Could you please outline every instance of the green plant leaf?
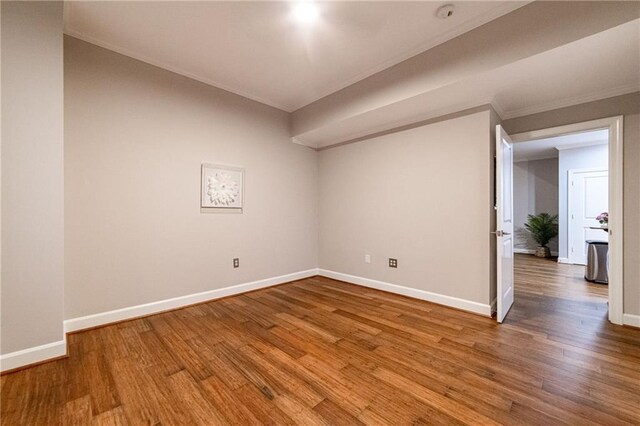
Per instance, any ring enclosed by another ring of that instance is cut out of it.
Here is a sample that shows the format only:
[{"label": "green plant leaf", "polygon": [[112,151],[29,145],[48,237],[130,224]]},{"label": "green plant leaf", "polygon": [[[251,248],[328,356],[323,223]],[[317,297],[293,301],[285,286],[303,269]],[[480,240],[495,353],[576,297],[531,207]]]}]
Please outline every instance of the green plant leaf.
[{"label": "green plant leaf", "polygon": [[541,213],[536,215],[528,215],[527,223],[524,226],[531,234],[534,240],[542,247],[546,247],[550,240],[558,235],[558,215],[552,215],[548,213]]}]

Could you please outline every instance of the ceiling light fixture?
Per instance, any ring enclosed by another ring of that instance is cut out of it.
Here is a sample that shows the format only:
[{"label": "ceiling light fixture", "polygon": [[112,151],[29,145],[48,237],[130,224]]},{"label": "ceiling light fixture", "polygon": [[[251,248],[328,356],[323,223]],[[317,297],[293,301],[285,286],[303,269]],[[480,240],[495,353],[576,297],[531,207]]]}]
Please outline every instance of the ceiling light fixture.
[{"label": "ceiling light fixture", "polygon": [[295,20],[299,23],[304,24],[310,24],[314,22],[318,19],[319,15],[319,11],[317,5],[311,2],[300,2],[295,4],[293,11],[293,16]]}]

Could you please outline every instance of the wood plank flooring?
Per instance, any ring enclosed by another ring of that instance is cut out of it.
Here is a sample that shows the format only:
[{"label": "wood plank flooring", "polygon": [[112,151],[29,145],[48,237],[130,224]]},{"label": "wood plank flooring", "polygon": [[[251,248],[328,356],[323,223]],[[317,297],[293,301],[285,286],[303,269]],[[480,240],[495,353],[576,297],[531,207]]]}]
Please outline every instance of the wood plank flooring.
[{"label": "wood plank flooring", "polygon": [[515,263],[514,270],[516,281],[516,291],[549,296],[555,298],[562,298],[580,301],[597,302],[606,303],[608,296],[608,286],[589,282],[584,279],[585,267],[580,265],[564,264],[557,263],[555,258],[546,259],[524,254],[515,254]]},{"label": "wood plank flooring", "polygon": [[424,302],[318,277],[71,335],[69,337],[69,357],[1,377],[1,413],[3,425],[122,425],[217,425],[298,424],[302,425],[517,424],[560,424],[601,425],[640,424],[640,331],[608,324],[599,303],[556,298],[543,294],[520,291],[506,323],[499,326],[494,320]]}]

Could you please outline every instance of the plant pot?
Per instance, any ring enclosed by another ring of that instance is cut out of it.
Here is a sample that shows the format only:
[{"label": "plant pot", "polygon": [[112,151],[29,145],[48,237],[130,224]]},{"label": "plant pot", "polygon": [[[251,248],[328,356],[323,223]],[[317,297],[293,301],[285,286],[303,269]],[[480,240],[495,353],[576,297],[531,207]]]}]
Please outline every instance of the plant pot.
[{"label": "plant pot", "polygon": [[551,256],[550,250],[548,247],[544,246],[545,247],[537,247],[535,254],[536,257],[547,258]]}]

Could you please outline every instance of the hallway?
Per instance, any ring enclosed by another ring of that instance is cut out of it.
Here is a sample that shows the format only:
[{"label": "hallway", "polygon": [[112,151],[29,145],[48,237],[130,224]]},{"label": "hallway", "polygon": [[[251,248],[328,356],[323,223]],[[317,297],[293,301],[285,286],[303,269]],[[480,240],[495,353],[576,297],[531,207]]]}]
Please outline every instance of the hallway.
[{"label": "hallway", "polygon": [[562,264],[557,262],[555,258],[547,259],[536,257],[532,255],[516,254],[515,259],[514,273],[516,294],[527,293],[565,299],[606,304],[608,296],[608,285],[590,283],[584,279],[585,267],[580,265]]},{"label": "hallway", "polygon": [[634,338],[628,341],[623,335],[633,329],[610,324],[607,317],[608,309],[607,302],[608,286],[584,281],[584,266],[557,263],[554,259],[543,259],[530,255],[516,254],[514,271],[515,289],[515,302],[505,322],[541,335],[552,341],[566,341],[584,348],[594,349],[593,345],[599,346],[610,338],[614,347],[623,342],[638,344],[636,333],[625,335]]}]

